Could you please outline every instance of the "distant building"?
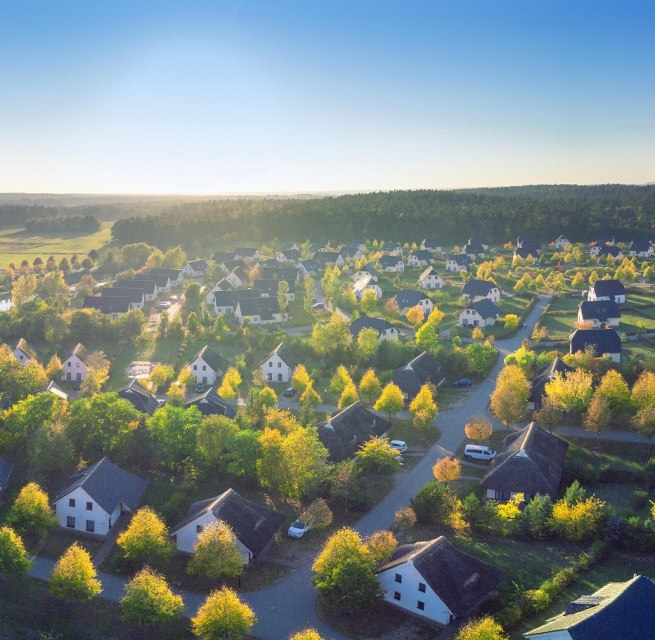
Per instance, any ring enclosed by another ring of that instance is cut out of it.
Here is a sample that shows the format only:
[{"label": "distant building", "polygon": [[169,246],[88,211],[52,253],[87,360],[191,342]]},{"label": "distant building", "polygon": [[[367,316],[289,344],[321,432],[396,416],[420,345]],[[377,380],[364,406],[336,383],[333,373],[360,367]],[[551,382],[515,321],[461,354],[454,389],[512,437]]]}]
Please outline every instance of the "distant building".
[{"label": "distant building", "polygon": [[34,350],[24,338],[20,338],[12,347],[12,352],[14,356],[20,363],[26,365],[30,360],[38,361],[36,352]]},{"label": "distant building", "polygon": [[85,347],[79,342],[72,350],[64,354],[61,360],[63,371],[63,375],[62,379],[68,381],[75,381],[79,382],[85,380],[89,372],[86,362],[89,354]]},{"label": "distant building", "polygon": [[609,280],[598,280],[593,284],[590,287],[588,291],[588,301],[607,300],[612,300],[618,304],[622,304],[626,302],[626,294],[624,285],[618,280],[611,279]]},{"label": "distant building", "polygon": [[569,336],[570,350],[570,355],[580,351],[584,351],[589,347],[593,347],[594,355],[597,357],[609,356],[613,363],[620,363],[621,359],[622,347],[619,334],[613,329],[577,329]]},{"label": "distant building", "polygon": [[300,357],[283,341],[270,353],[264,359],[260,364],[260,368],[263,380],[270,382],[288,383],[291,379],[294,370],[302,362]]}]

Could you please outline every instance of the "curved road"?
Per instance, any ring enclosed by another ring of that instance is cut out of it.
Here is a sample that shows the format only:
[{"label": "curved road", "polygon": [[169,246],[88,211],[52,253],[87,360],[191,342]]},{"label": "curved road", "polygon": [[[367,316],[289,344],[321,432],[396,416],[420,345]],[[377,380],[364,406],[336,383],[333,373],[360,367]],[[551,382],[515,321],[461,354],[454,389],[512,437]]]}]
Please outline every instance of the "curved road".
[{"label": "curved road", "polygon": [[[437,420],[441,434],[439,439],[409,472],[401,476],[387,495],[355,525],[355,529],[363,535],[369,535],[373,532],[391,527],[396,510],[407,505],[420,488],[433,479],[432,468],[437,459],[453,454],[465,440],[464,425],[471,415],[487,413],[487,405],[505,356],[519,348],[524,338],[529,336],[549,300],[547,296],[540,296],[537,303],[526,319],[527,328],[518,330],[514,337],[496,342],[499,357],[489,376],[469,393],[466,403],[462,406],[439,414]],[[263,640],[284,640],[293,633],[312,626],[325,638],[331,640],[347,640],[344,636],[332,630],[320,620],[316,611],[316,593],[312,585],[311,561],[280,582],[264,590],[240,595],[255,610],[258,620],[252,634]],[[120,600],[125,582],[121,577],[100,573],[99,577],[103,584],[102,597],[115,601]],[[53,561],[36,557],[31,574],[36,578],[47,579],[54,565]],[[187,592],[183,593],[187,615],[194,615],[205,596]]]}]

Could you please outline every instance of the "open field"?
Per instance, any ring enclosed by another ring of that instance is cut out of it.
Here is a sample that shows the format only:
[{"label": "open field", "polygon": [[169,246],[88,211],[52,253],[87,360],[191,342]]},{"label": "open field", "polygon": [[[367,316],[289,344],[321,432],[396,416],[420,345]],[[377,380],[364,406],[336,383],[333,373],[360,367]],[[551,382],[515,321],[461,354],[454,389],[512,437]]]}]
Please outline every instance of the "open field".
[{"label": "open field", "polygon": [[91,234],[74,234],[54,233],[32,234],[20,228],[0,229],[0,267],[4,268],[12,261],[17,267],[24,258],[31,263],[35,258],[40,257],[45,261],[51,254],[58,260],[65,256],[69,257],[74,254],[83,256],[93,249],[98,249],[111,241],[111,223],[102,223],[102,227],[98,232]]}]

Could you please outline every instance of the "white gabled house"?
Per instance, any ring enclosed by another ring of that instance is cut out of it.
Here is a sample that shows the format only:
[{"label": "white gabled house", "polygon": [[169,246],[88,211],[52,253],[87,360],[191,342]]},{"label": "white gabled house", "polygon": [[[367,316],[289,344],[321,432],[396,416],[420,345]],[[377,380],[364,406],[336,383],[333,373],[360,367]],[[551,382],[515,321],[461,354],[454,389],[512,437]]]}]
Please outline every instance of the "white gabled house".
[{"label": "white gabled house", "polygon": [[54,499],[55,513],[60,527],[103,536],[107,535],[123,513],[134,511],[138,505],[148,484],[147,480],[120,468],[105,457],[96,463],[70,476],[66,484]]},{"label": "white gabled house", "polygon": [[240,299],[237,304],[234,311],[234,316],[238,323],[242,325],[246,323],[254,325],[280,323],[287,320],[289,316],[287,312],[282,313],[279,306],[277,299],[269,297]]},{"label": "white gabled house", "polygon": [[198,384],[212,385],[224,375],[229,365],[228,361],[206,345],[189,361],[188,365]]},{"label": "white gabled house", "polygon": [[436,272],[435,268],[431,266],[421,273],[417,282],[417,286],[424,289],[429,290],[441,289],[444,285],[443,278]]},{"label": "white gabled house", "polygon": [[294,370],[301,362],[301,358],[282,341],[271,353],[270,352],[260,364],[260,368],[263,380],[270,382],[278,382],[289,383]]},{"label": "white gabled house", "polygon": [[198,537],[204,528],[218,521],[222,521],[229,526],[235,535],[237,546],[245,564],[249,563],[267,550],[271,544],[284,518],[281,514],[245,499],[231,488],[218,496],[192,504],[184,519],[171,530],[171,536],[175,538],[177,551],[193,555]]},{"label": "white gabled house", "polygon": [[436,239],[423,239],[419,247],[423,250],[427,250],[433,253],[440,253],[442,250],[442,246],[440,241]]},{"label": "white gabled house", "polygon": [[568,248],[572,244],[565,235],[561,234],[553,243],[554,247],[558,250],[562,250]]},{"label": "white gabled house", "polygon": [[182,287],[184,280],[182,269],[157,267],[159,268],[152,268],[148,273],[158,276],[166,276],[170,279],[171,287]]},{"label": "white gabled house", "polygon": [[595,301],[612,300],[618,304],[624,304],[626,301],[626,294],[624,285],[618,280],[609,279],[611,280],[598,280],[591,285],[588,291],[587,299],[590,301]]},{"label": "white gabled house", "polygon": [[353,338],[357,339],[360,331],[366,328],[373,328],[378,334],[378,340],[394,339],[399,337],[399,332],[397,328],[388,321],[382,318],[370,317],[366,315],[360,315],[357,319],[353,320],[349,326],[349,329]]},{"label": "white gabled house", "polygon": [[372,265],[366,264],[356,271],[353,274],[351,278],[352,282],[356,282],[362,278],[370,276],[373,281],[376,282],[378,281],[378,272],[376,268]]},{"label": "white gabled house", "polygon": [[502,576],[502,571],[454,548],[443,535],[432,540],[399,546],[389,561],[376,570],[385,601],[401,610],[442,625],[447,625],[456,620],[465,618],[475,613],[482,603],[494,594]]},{"label": "white gabled house", "polygon": [[404,264],[403,260],[399,257],[395,255],[384,255],[379,258],[378,265],[380,270],[389,273],[400,273],[404,272]]},{"label": "white gabled house", "polygon": [[417,251],[410,253],[407,260],[408,266],[414,268],[427,267],[433,257],[430,251],[426,250],[417,250]]},{"label": "white gabled house", "polygon": [[199,259],[187,262],[182,269],[183,276],[190,278],[206,276],[208,266],[206,260]]},{"label": "white gabled house", "polygon": [[401,289],[393,298],[396,302],[400,311],[404,316],[411,308],[418,306],[423,312],[426,317],[432,312],[434,305],[431,299],[424,292],[411,289]]},{"label": "white gabled house", "polygon": [[21,364],[26,365],[31,360],[37,361],[37,357],[36,353],[24,338],[20,338],[12,348],[13,355]]},{"label": "white gabled house", "polygon": [[374,281],[370,275],[367,275],[356,282],[353,286],[353,294],[357,300],[362,300],[365,291],[373,291],[378,299],[382,297],[383,292],[379,285]]},{"label": "white gabled house", "polygon": [[79,342],[72,350],[64,355],[62,359],[62,363],[63,371],[62,380],[69,381],[75,381],[79,382],[85,380],[89,373],[86,361],[89,355],[87,349]]},{"label": "white gabled house", "polygon": [[460,312],[458,319],[459,326],[470,327],[485,327],[495,325],[500,313],[498,307],[490,300],[485,298],[472,303]]},{"label": "white gabled house", "polygon": [[464,300],[468,302],[474,302],[486,298],[495,303],[500,302],[501,293],[499,288],[494,282],[476,279],[470,279],[465,285],[462,290],[461,295]]},{"label": "white gabled house", "polygon": [[445,267],[447,271],[458,273],[469,270],[468,269],[471,265],[473,261],[469,255],[465,254],[453,254],[447,259]]}]

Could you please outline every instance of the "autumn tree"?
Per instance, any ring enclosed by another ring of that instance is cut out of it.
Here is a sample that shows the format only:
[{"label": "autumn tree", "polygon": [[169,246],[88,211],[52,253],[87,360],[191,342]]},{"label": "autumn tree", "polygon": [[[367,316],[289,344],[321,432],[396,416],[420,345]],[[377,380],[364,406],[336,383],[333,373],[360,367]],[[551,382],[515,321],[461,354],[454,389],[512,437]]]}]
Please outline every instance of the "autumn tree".
[{"label": "autumn tree", "polygon": [[171,557],[173,550],[172,543],[166,526],[163,520],[150,507],[143,507],[135,513],[126,529],[118,536],[117,543],[125,558],[132,561],[154,562]]},{"label": "autumn tree", "polygon": [[41,538],[45,536],[49,529],[56,526],[57,522],[54,512],[51,508],[47,494],[38,484],[32,482],[24,486],[20,491],[9,511],[6,518],[6,522],[22,535],[27,535]]},{"label": "autumn tree", "polygon": [[431,325],[436,329],[441,323],[445,317],[445,314],[435,305],[429,315],[427,319],[427,323]]},{"label": "autumn tree", "polygon": [[406,507],[397,510],[394,515],[394,521],[393,528],[398,531],[406,531],[414,527],[417,521],[417,517],[414,509],[410,507]]},{"label": "autumn tree", "polygon": [[287,311],[288,307],[288,302],[289,284],[283,280],[278,282],[277,291],[277,299],[279,308],[283,318]]},{"label": "autumn tree", "polygon": [[363,363],[367,362],[376,355],[379,347],[379,337],[377,331],[372,328],[369,327],[361,329],[357,336],[356,343],[356,355],[358,362]]},{"label": "autumn tree", "polygon": [[102,587],[99,581],[88,551],[74,542],[60,558],[56,564],[50,577],[49,591],[56,598],[67,601],[83,601],[92,599],[102,591]]},{"label": "autumn tree", "polygon": [[425,316],[423,311],[419,305],[410,308],[405,315],[408,321],[416,328],[420,326],[423,321]]},{"label": "autumn tree", "polygon": [[610,369],[602,378],[598,386],[595,394],[606,399],[610,411],[614,418],[619,417],[630,411],[631,407],[631,398],[630,391],[626,382],[620,372]]},{"label": "autumn tree", "polygon": [[296,633],[289,637],[289,640],[324,640],[316,630],[312,629],[307,629]]},{"label": "autumn tree", "polygon": [[515,314],[506,314],[504,318],[504,325],[505,329],[511,331],[515,330],[519,327],[520,321],[520,317]]},{"label": "autumn tree", "polygon": [[433,474],[436,480],[447,485],[460,477],[461,473],[461,465],[458,459],[454,457],[445,457],[438,460],[433,467]]},{"label": "autumn tree", "polygon": [[301,521],[307,523],[314,529],[320,529],[329,526],[333,520],[333,514],[326,501],[322,498],[317,498],[310,503],[300,516]]},{"label": "autumn tree", "polygon": [[364,313],[369,314],[376,308],[378,301],[378,297],[376,292],[370,289],[363,290],[362,297],[360,303],[361,308]]},{"label": "autumn tree", "polygon": [[560,535],[570,542],[579,542],[592,537],[597,533],[605,515],[606,503],[593,495],[575,502],[571,502],[564,499],[558,501],[553,506],[550,526],[554,532]]},{"label": "autumn tree", "polygon": [[412,416],[414,426],[418,429],[422,430],[427,429],[433,424],[438,412],[438,408],[434,398],[433,388],[428,384],[424,384],[410,404],[409,409]]},{"label": "autumn tree", "polygon": [[377,566],[380,566],[390,560],[397,547],[398,543],[392,532],[383,529],[372,534],[364,540],[374,559]]},{"label": "autumn tree", "polygon": [[245,561],[238,548],[235,535],[229,526],[220,519],[213,523],[204,527],[198,535],[194,548],[194,554],[187,566],[187,573],[194,575],[201,575],[211,579],[217,579],[224,576],[236,577],[242,574]]},{"label": "autumn tree", "polygon": [[312,422],[314,408],[320,404],[322,400],[321,397],[315,389],[313,383],[310,383],[305,389],[300,398],[301,413],[300,416],[302,423],[309,426]]},{"label": "autumn tree", "polygon": [[231,589],[224,587],[219,590],[212,592],[200,607],[196,615],[192,619],[192,630],[195,636],[204,640],[239,640],[247,636],[257,620],[254,611],[245,603],[240,600],[236,592]]},{"label": "autumn tree", "polygon": [[312,380],[304,364],[298,364],[294,370],[291,379],[291,385],[300,395],[304,392],[308,385],[312,384]]},{"label": "autumn tree", "polygon": [[146,567],[138,572],[125,586],[124,594],[120,600],[121,617],[123,621],[143,626],[150,625],[163,624],[181,616],[184,610],[184,604],[181,596],[174,594],[163,576]]},{"label": "autumn tree", "polygon": [[8,526],[4,526],[0,528],[0,578],[13,577],[21,577],[26,575],[31,567],[32,563],[27,553],[22,539],[18,533]]},{"label": "autumn tree", "polygon": [[374,572],[376,563],[375,557],[356,531],[349,528],[342,528],[330,537],[312,566],[314,574],[314,583],[319,592],[329,601],[336,606],[350,612],[368,608],[381,596],[380,586]]},{"label": "autumn tree", "polygon": [[58,356],[55,353],[50,359],[47,364],[45,370],[46,374],[50,380],[60,380],[63,376],[63,366]]},{"label": "autumn tree", "polygon": [[495,622],[493,618],[487,616],[481,619],[471,621],[461,628],[456,635],[454,640],[508,640],[508,636],[504,632],[501,626]]},{"label": "autumn tree", "polygon": [[359,393],[362,399],[368,404],[373,403],[379,396],[382,390],[381,384],[376,374],[374,369],[368,369],[361,378],[359,388]]},{"label": "autumn tree", "polygon": [[609,402],[605,396],[595,393],[590,403],[584,419],[584,426],[586,430],[596,433],[598,438],[600,438],[600,433],[608,429],[612,420],[612,414]]},{"label": "autumn tree", "polygon": [[545,385],[545,393],[547,398],[551,400],[554,404],[564,410],[573,410],[579,412],[584,411],[588,406],[594,393],[593,388],[593,377],[589,372],[581,369],[577,369],[564,375],[560,372],[556,372],[554,378]]},{"label": "autumn tree", "polygon": [[490,399],[490,406],[493,413],[506,425],[517,422],[525,415],[530,389],[530,385],[523,371],[516,365],[505,366],[498,377],[496,385]]},{"label": "autumn tree", "polygon": [[232,400],[237,394],[237,390],[243,381],[238,369],[231,367],[226,370],[217,394],[226,400]]},{"label": "autumn tree", "polygon": [[345,366],[339,365],[331,379],[330,384],[330,390],[337,396],[341,395],[346,387],[353,384],[353,381],[348,371]]},{"label": "autumn tree", "polygon": [[403,410],[405,406],[404,397],[400,388],[394,382],[389,382],[384,388],[380,396],[374,405],[374,409],[387,414],[389,418]]},{"label": "autumn tree", "polygon": [[426,351],[431,351],[438,345],[438,336],[434,325],[429,322],[425,322],[417,331],[415,337],[415,343],[417,348]]},{"label": "autumn tree", "polygon": [[397,459],[399,455],[398,451],[390,446],[388,439],[384,438],[371,437],[359,447],[357,454],[356,463],[358,469],[364,475],[370,475],[374,474],[389,475],[398,469],[399,463]]},{"label": "autumn tree", "polygon": [[491,423],[485,416],[479,415],[471,417],[465,426],[465,433],[468,439],[475,441],[482,442],[488,441],[494,431]]},{"label": "autumn tree", "polygon": [[338,408],[342,409],[349,406],[358,400],[357,388],[351,381],[343,390],[338,400]]}]

